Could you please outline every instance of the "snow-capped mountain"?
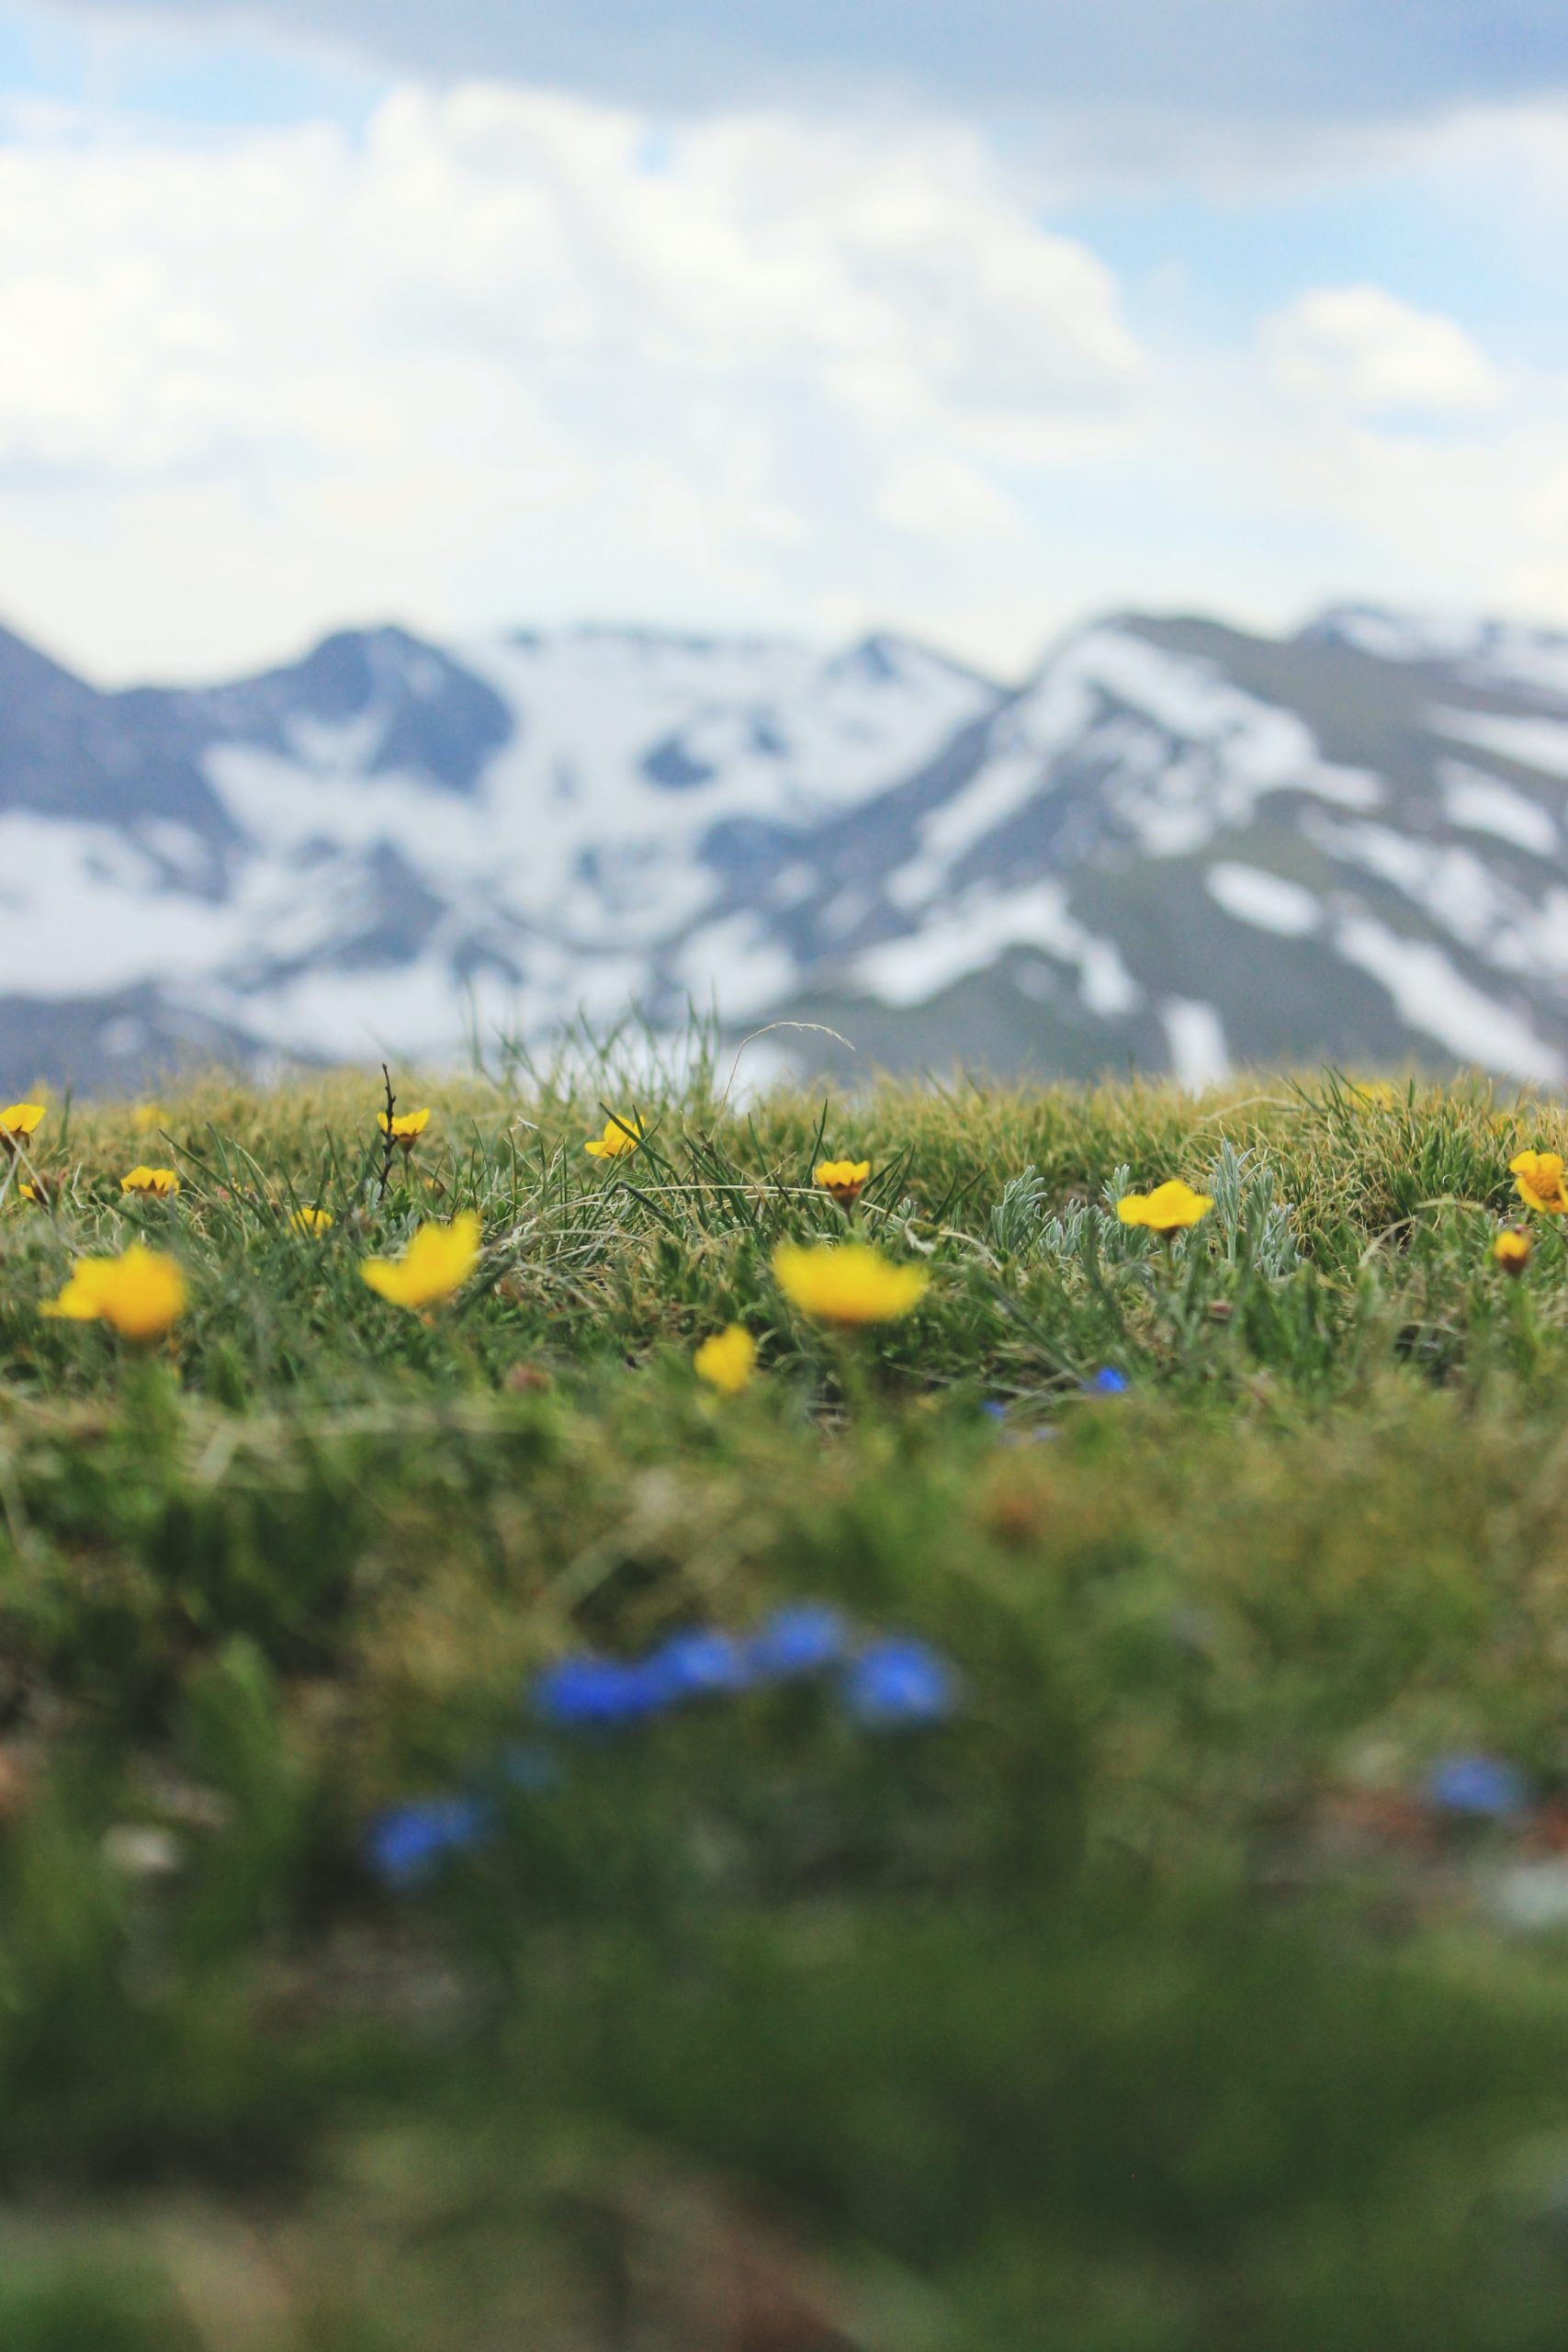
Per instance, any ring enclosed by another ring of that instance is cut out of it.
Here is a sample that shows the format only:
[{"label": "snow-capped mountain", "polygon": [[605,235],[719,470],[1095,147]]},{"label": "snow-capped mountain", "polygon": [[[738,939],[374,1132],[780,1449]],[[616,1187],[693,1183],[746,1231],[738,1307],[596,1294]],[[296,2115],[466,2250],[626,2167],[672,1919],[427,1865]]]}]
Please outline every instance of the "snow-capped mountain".
[{"label": "snow-capped mountain", "polygon": [[1347,606],[1280,642],[1192,620],[1111,619],[1069,636],[1021,687],[1002,686],[906,639],[876,637],[830,658],[795,644],[593,628],[434,646],[392,628],[331,637],[297,665],[219,688],[100,693],[0,631],[0,1095],[39,1076],[125,1086],[178,1048],[342,1057],[450,1053],[476,1018],[541,1036],[580,1008],[603,1023],[637,1002],[663,1021],[714,1000],[732,1026],[784,1015],[830,1021],[874,1060],[1088,1071],[1135,1063],[1200,1080],[1240,1062],[1465,1063],[1545,1083],[1568,1076],[1568,639],[1495,622],[1438,623]]}]

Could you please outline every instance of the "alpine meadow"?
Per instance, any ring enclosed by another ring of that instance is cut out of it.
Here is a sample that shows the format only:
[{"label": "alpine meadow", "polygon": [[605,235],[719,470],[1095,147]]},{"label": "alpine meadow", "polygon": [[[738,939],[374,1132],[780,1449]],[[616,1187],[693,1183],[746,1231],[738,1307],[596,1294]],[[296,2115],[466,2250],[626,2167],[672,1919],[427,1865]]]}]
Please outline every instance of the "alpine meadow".
[{"label": "alpine meadow", "polygon": [[1561,1113],[1483,1085],[1361,1084],[1330,1073],[1189,1097],[1161,1084],[764,1093],[742,1106],[703,1037],[661,1078],[641,1055],[434,1083],[338,1077],[255,1092],[222,1075],[143,1105],[45,1099],[0,1107],[0,2338],[11,2352],[446,2352],[713,2346],[717,2351],[1248,2352],[1259,2344],[1465,2352],[1559,2345],[1568,2267],[1568,1741],[1567,1310]]}]

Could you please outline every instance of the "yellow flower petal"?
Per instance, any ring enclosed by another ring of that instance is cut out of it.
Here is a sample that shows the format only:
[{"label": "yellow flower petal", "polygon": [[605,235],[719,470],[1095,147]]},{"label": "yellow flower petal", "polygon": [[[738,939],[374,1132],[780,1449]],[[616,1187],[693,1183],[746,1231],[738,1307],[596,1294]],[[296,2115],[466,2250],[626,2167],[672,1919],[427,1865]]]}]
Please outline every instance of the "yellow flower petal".
[{"label": "yellow flower petal", "polygon": [[1532,1242],[1529,1233],[1510,1228],[1498,1233],[1492,1245],[1492,1254],[1498,1266],[1507,1273],[1515,1275],[1522,1273],[1532,1253]]},{"label": "yellow flower petal", "polygon": [[56,1299],[42,1306],[41,1312],[48,1317],[68,1319],[92,1320],[99,1317],[103,1300],[111,1283],[116,1261],[105,1258],[85,1258],[78,1261],[72,1274]]},{"label": "yellow flower petal", "polygon": [[693,1363],[698,1376],[725,1396],[739,1394],[750,1383],[755,1365],[757,1351],[754,1340],[743,1326],[732,1324],[720,1333],[709,1337],[696,1349]]},{"label": "yellow flower petal", "polygon": [[186,1304],[186,1283],[179,1267],[173,1258],[136,1243],[118,1258],[85,1258],[80,1261],[59,1296],[42,1308],[46,1315],[65,1319],[107,1321],[126,1339],[144,1342],[163,1336],[176,1320]]},{"label": "yellow flower petal", "polygon": [[840,1205],[848,1208],[854,1205],[870,1175],[870,1160],[856,1162],[843,1160],[820,1162],[813,1170],[813,1182],[829,1193]]},{"label": "yellow flower petal", "polygon": [[174,1170],[142,1164],[133,1169],[120,1180],[123,1193],[139,1193],[168,1197],[178,1193],[181,1189],[180,1178]]},{"label": "yellow flower petal", "polygon": [[1213,1198],[1197,1193],[1180,1180],[1168,1180],[1148,1194],[1130,1193],[1118,1202],[1118,1216],[1124,1225],[1147,1228],[1162,1238],[1196,1225],[1213,1208]]},{"label": "yellow flower petal", "polygon": [[331,1228],[334,1221],[332,1213],[319,1207],[300,1207],[292,1212],[290,1222],[295,1230],[309,1236],[320,1236]]},{"label": "yellow flower petal", "polygon": [[915,1309],[929,1285],[930,1275],[924,1268],[892,1263],[868,1244],[852,1243],[812,1248],[782,1243],[774,1252],[773,1270],[780,1287],[792,1303],[813,1318],[849,1327],[900,1318]]},{"label": "yellow flower petal", "polygon": [[481,1227],[478,1216],[464,1211],[446,1225],[426,1224],[413,1235],[401,1260],[370,1259],[360,1265],[366,1283],[389,1302],[417,1310],[444,1301],[459,1289],[471,1273],[479,1260]]},{"label": "yellow flower petal", "polygon": [[29,1102],[17,1102],[0,1109],[0,1143],[9,1144],[32,1135],[47,1114],[47,1106]]},{"label": "yellow flower petal", "polygon": [[[410,1148],[415,1139],[425,1131],[432,1114],[428,1106],[411,1113],[393,1115],[390,1124],[390,1134],[393,1140]],[[388,1114],[383,1111],[378,1114],[378,1124],[384,1136],[389,1131]]]},{"label": "yellow flower petal", "polygon": [[1519,1198],[1530,1208],[1548,1215],[1568,1215],[1568,1196],[1563,1184],[1564,1163],[1562,1154],[1527,1150],[1515,1157],[1508,1165],[1516,1179],[1516,1190]]},{"label": "yellow flower petal", "polygon": [[603,1137],[588,1139],[584,1148],[589,1155],[597,1158],[615,1158],[634,1152],[643,1138],[645,1131],[642,1120],[635,1112],[621,1124],[614,1118],[607,1119]]}]

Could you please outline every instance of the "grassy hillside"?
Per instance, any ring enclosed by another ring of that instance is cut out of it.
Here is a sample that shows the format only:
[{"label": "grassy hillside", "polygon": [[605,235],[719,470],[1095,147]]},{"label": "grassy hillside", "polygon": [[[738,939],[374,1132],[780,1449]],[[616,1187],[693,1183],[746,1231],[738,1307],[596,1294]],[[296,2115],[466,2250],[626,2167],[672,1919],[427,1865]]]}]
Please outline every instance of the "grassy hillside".
[{"label": "grassy hillside", "polygon": [[[150,1114],[58,1104],[0,1165],[0,2338],[14,2352],[1293,2352],[1559,2346],[1568,2265],[1568,1278],[1561,1223],[1516,1201],[1510,1159],[1562,1144],[1557,1110],[1471,1092],[1262,1082],[1196,1104],[1156,1088],[770,1099],[739,1115],[703,1074],[682,1087],[400,1088],[430,1124],[388,1167],[374,1080],[254,1096],[215,1080]],[[843,1330],[790,1304],[773,1252],[847,1234],[812,1168],[842,1154],[872,1164],[855,1230],[930,1283],[902,1318]],[[76,1261],[140,1243],[178,1261],[186,1298],[164,1339],[53,1314]],[[446,1303],[399,1305],[361,1267],[473,1212],[479,1260]],[[1169,1245],[1118,1219],[1115,1200],[1180,1176],[1214,1205]],[[695,1374],[699,1343],[739,1323],[759,1349],[750,1385],[726,1395]],[[592,1159],[608,1112],[647,1123],[638,1150]],[[177,1196],[121,1193],[144,1161],[177,1173]],[[1517,1278],[1491,1251],[1516,1220],[1536,1244]]]}]

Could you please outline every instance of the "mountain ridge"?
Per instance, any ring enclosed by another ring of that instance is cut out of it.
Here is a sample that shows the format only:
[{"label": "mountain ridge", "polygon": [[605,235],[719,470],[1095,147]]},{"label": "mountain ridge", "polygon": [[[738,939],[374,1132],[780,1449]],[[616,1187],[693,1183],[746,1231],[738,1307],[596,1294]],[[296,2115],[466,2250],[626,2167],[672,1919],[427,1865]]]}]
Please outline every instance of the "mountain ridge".
[{"label": "mountain ridge", "polygon": [[0,628],[0,1089],[46,1079],[123,1087],[180,1051],[311,1057],[440,1057],[480,1017],[541,1038],[581,1009],[604,1023],[635,1002],[666,1024],[711,997],[736,1027],[774,1018],[830,1019],[875,1058],[911,1068],[961,1058],[1082,1076],[1131,1062],[1200,1083],[1238,1062],[1474,1065],[1548,1086],[1568,1075],[1568,637],[1487,618],[1441,622],[1345,604],[1276,639],[1191,615],[1117,614],[1067,632],[1021,683],[1003,682],[891,631],[829,652],[782,639],[592,624],[435,643],[395,624],[333,632],[294,662],[218,685],[96,688]]}]

